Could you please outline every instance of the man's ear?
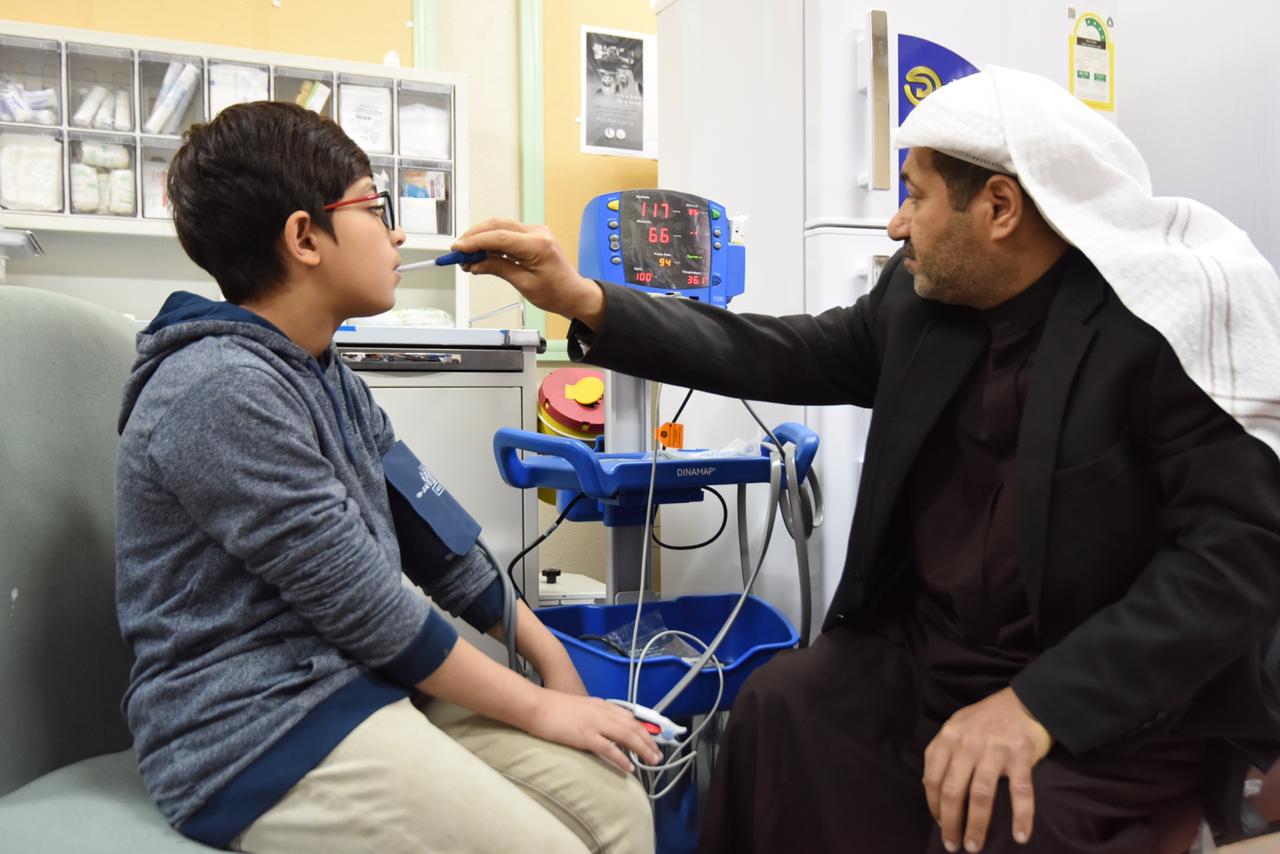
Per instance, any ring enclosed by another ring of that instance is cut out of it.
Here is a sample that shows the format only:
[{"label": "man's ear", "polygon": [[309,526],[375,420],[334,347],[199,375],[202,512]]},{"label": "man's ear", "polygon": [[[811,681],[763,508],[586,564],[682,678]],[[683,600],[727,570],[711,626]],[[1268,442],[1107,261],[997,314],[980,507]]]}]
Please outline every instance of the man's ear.
[{"label": "man's ear", "polygon": [[989,216],[990,239],[995,240],[1006,238],[1015,232],[1025,216],[1027,200],[1019,183],[1012,177],[1005,175],[995,175],[988,179],[982,194],[988,206]]},{"label": "man's ear", "polygon": [[292,262],[311,267],[317,266],[320,262],[319,241],[314,221],[306,211],[296,210],[288,217],[280,236],[281,251],[287,263]]}]

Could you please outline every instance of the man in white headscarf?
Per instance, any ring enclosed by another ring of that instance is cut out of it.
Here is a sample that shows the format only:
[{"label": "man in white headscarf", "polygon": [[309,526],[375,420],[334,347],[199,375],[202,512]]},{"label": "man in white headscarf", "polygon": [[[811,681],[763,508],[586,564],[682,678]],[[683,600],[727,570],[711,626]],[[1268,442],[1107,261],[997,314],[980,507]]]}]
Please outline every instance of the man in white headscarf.
[{"label": "man in white headscarf", "polygon": [[1185,851],[1197,829],[1202,778],[1225,757],[1225,744],[1267,764],[1280,752],[1280,695],[1263,661],[1280,619],[1280,307],[1275,273],[1231,223],[1193,201],[1152,198],[1145,165],[1124,136],[1050,82],[999,68],[939,88],[901,128],[908,196],[889,228],[905,244],[868,296],[817,316],[740,315],[688,301],[658,300],[578,276],[544,228],[492,220],[464,234],[457,248],[491,252],[472,272],[500,274],[542,307],[572,317],[571,353],[612,369],[728,395],[793,403],[859,405],[874,411],[845,570],[819,638],[808,649],[782,654],[753,674],[737,698],[720,754],[702,838],[703,851],[987,851],[1116,852]]}]

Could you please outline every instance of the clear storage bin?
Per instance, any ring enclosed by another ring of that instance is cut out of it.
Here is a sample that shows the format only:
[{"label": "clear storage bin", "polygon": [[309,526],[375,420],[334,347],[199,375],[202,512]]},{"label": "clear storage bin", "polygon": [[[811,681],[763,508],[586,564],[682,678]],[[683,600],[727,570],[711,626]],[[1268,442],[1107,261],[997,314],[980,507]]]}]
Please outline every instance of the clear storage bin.
[{"label": "clear storage bin", "polygon": [[348,136],[368,154],[390,154],[392,150],[393,114],[392,106],[393,98],[392,82],[388,79],[344,74],[339,76],[338,121]]},{"label": "clear storage bin", "polygon": [[67,170],[69,190],[69,209],[72,214],[135,217],[137,212],[136,142],[134,136],[119,134],[103,134],[80,131],[70,131]]},{"label": "clear storage bin", "polygon": [[61,212],[64,208],[63,161],[64,138],[62,130],[45,130],[10,126],[0,128],[0,206],[7,210],[45,212]]},{"label": "clear storage bin", "polygon": [[51,126],[62,125],[62,105],[65,101],[62,91],[62,48],[58,41],[52,40],[0,35],[0,121]]},{"label": "clear storage bin", "polygon": [[136,105],[134,91],[134,55],[131,49],[82,44],[68,43],[66,47],[69,123],[72,127],[125,132],[135,130]]},{"label": "clear storage bin", "polygon": [[209,89],[209,115],[211,119],[228,106],[255,101],[268,100],[270,96],[270,67],[265,64],[244,63],[210,59],[208,63]]},{"label": "clear storage bin", "polygon": [[453,105],[453,86],[402,80],[398,82],[398,153],[403,156],[440,161],[452,160]]},{"label": "clear storage bin", "polygon": [[274,70],[274,100],[291,102],[312,110],[324,116],[332,118],[334,99],[333,95],[334,79],[332,72],[275,66]]},{"label": "clear storage bin", "polygon": [[204,120],[204,62],[201,57],[166,54],[151,52],[139,52],[138,70],[140,81],[140,113],[142,132],[152,135],[180,135],[193,124]]},{"label": "clear storage bin", "polygon": [[143,137],[141,141],[140,162],[139,169],[142,206],[142,217],[152,219],[172,219],[172,212],[167,193],[167,181],[169,168],[174,155],[180,146],[180,141],[167,138],[153,138]]},{"label": "clear storage bin", "polygon": [[452,234],[452,169],[449,163],[434,161],[401,160],[399,164],[397,201],[398,223],[403,230],[409,233],[428,234]]}]

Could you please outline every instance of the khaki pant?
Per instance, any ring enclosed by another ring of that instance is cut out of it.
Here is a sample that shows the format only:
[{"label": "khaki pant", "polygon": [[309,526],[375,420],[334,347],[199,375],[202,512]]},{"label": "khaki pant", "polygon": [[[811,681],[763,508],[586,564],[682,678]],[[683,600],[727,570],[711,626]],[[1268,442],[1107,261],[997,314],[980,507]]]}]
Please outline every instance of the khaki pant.
[{"label": "khaki pant", "polygon": [[322,761],[232,843],[233,849],[258,854],[313,852],[396,854],[403,852],[470,852],[481,854],[516,852],[653,852],[655,844],[650,806],[639,782],[591,754],[541,739],[441,701],[423,700],[421,710],[405,698],[378,711],[356,728]]}]

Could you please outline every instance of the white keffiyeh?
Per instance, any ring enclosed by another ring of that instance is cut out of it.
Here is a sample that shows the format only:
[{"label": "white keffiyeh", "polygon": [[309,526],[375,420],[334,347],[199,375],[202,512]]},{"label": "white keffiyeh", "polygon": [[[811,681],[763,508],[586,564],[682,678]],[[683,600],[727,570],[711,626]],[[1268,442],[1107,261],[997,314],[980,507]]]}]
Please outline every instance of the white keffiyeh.
[{"label": "white keffiyeh", "polygon": [[1280,453],[1280,279],[1243,231],[1210,207],[1187,198],[1153,196],[1148,168],[1135,147],[1117,128],[1047,78],[1003,68],[993,67],[943,86],[924,100],[903,123],[896,140],[898,147],[925,147],[1017,177],[1055,231],[1089,257],[1129,309],[1161,332],[1171,344],[1189,375],[1246,429]]}]

